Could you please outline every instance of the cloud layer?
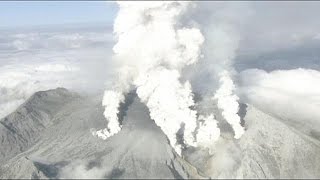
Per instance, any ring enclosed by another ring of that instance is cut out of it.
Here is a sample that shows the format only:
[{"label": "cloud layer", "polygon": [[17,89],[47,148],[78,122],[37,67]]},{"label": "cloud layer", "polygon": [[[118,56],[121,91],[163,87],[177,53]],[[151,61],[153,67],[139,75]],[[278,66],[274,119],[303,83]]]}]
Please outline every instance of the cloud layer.
[{"label": "cloud layer", "polygon": [[285,120],[294,121],[303,124],[316,125],[316,127],[320,127],[320,114],[319,110],[320,106],[320,72],[315,70],[307,69],[303,69],[284,70],[277,70],[269,73],[265,71],[257,69],[252,69],[241,72],[240,76],[241,84],[239,91],[242,96],[243,100],[267,112],[277,116]]},{"label": "cloud layer", "polygon": [[[108,29],[102,30],[97,27],[93,27],[90,29],[78,29],[78,28],[60,31],[56,30],[42,30],[34,29],[26,31],[22,30],[18,32],[13,31],[11,32],[4,31],[0,36],[0,117],[1,118],[14,110],[35,92],[60,87],[64,87],[72,90],[89,93],[93,93],[103,89],[107,79],[112,73],[112,69],[107,57],[110,57],[110,50],[109,46],[112,44],[113,40]],[[110,70],[106,71],[104,67],[110,67]]]}]

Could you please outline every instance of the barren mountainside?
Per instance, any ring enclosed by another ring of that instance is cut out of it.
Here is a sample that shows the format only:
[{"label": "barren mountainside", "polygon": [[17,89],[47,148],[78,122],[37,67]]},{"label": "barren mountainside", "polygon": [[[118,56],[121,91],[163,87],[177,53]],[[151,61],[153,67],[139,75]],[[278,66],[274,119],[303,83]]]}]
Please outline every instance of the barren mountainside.
[{"label": "barren mountainside", "polygon": [[104,141],[91,135],[91,128],[100,129],[106,126],[107,122],[103,116],[103,109],[101,105],[101,97],[85,97],[61,88],[53,90],[38,92],[31,97],[15,111],[0,121],[0,178],[133,178],[215,178],[232,177],[255,178],[320,178],[320,142],[315,138],[302,133],[287,125],[280,119],[271,116],[249,105],[243,111],[246,132],[239,141],[232,138],[233,134],[222,128],[222,135],[217,142],[213,151],[213,156],[209,156],[208,151],[204,149],[194,148],[188,148],[183,151],[182,158],[175,153],[169,144],[167,138],[158,126],[150,119],[147,107],[141,103],[134,93],[128,95],[126,104],[122,106],[121,112],[123,129],[119,133]]}]

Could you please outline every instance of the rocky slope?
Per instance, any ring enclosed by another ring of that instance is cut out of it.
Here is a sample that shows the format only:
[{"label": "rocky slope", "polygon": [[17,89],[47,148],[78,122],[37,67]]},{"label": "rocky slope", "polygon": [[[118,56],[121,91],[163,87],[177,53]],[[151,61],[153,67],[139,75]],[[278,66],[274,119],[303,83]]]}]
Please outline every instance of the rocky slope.
[{"label": "rocky slope", "polygon": [[[169,145],[166,137],[150,118],[147,109],[134,94],[129,94],[127,102],[122,107],[123,128],[121,132],[105,141],[91,136],[90,128],[100,129],[106,126],[101,105],[101,97],[85,97],[72,93],[65,89],[60,88],[54,90],[39,92],[34,95],[14,112],[2,120],[0,126],[0,178],[209,178],[231,178],[320,178],[320,141],[310,136],[302,133],[284,123],[281,119],[273,117],[249,105],[242,114],[244,118],[247,131],[240,140],[234,140],[228,127],[222,128],[222,136],[209,155],[208,150],[193,148],[186,149],[183,153],[183,158],[178,157]],[[221,122],[218,126],[227,126]]]},{"label": "rocky slope", "polygon": [[51,90],[44,92],[37,92],[32,96],[13,113],[4,118],[0,122],[0,137],[1,141],[0,152],[0,162],[7,160],[17,154],[26,150],[39,140],[44,130],[51,126],[53,122],[52,120],[59,111],[64,105],[73,100],[80,97],[75,94],[68,91],[62,88],[59,88],[55,90]]},{"label": "rocky slope", "polygon": [[[54,108],[49,116],[44,116],[48,125],[43,127],[39,133],[25,137],[28,145],[20,151],[21,153],[12,158],[7,158],[8,151],[0,149],[6,158],[1,159],[5,163],[1,166],[0,173],[0,178],[93,178],[97,177],[102,178],[179,178],[197,177],[196,171],[192,166],[178,158],[169,145],[166,137],[161,131],[150,119],[146,107],[139,102],[135,97],[131,97],[130,107],[122,107],[127,110],[123,120],[123,130],[115,136],[105,141],[92,136],[90,132],[90,128],[102,128],[106,126],[106,122],[103,116],[103,110],[101,106],[100,97],[95,99],[76,96],[76,98],[68,98],[71,94],[66,93],[61,89],[54,90],[59,96],[51,96],[52,91],[44,92],[43,101],[38,99],[31,98],[23,105],[19,109],[23,108],[39,101],[43,109],[46,103],[51,105],[46,109]],[[33,126],[30,124],[28,129],[21,130],[27,135],[37,130],[38,119],[34,119]],[[57,109],[54,103],[46,101],[48,97],[60,102]],[[5,144],[6,149],[15,149],[18,145],[9,143]],[[17,110],[8,117],[15,116],[21,111]],[[31,116],[26,110],[24,116]],[[15,133],[20,134],[19,128]],[[6,122],[10,121],[12,119],[7,119]],[[65,96],[60,100],[60,96]],[[7,132],[9,137],[11,132]]]}]

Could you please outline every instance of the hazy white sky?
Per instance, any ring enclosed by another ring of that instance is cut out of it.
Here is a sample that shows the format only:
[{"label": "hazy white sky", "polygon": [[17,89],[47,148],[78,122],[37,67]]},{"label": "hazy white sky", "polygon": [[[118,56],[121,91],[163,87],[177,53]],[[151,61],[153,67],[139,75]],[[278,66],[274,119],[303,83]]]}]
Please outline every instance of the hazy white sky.
[{"label": "hazy white sky", "polygon": [[115,2],[110,1],[106,2],[102,1],[24,1],[0,1],[0,27],[32,26],[39,25],[63,24],[74,23],[106,23],[111,24],[115,16],[117,11],[117,7]]},{"label": "hazy white sky", "polygon": [[[42,1],[36,2],[25,1],[27,2],[0,2],[0,27],[11,27],[11,30],[0,31],[0,103],[9,103],[9,107],[13,107],[17,104],[12,104],[11,100],[20,103],[35,91],[43,88],[47,89],[59,86],[78,88],[83,90],[104,89],[107,83],[106,79],[112,71],[110,62],[114,40],[112,32],[112,24],[118,9],[117,5],[113,2],[46,2]],[[207,26],[215,22],[208,22],[208,14],[216,14],[221,13],[220,17],[225,21],[230,21],[235,24],[240,35],[239,51],[234,62],[237,70],[241,71],[251,68],[257,68],[269,71],[281,69],[306,68],[320,70],[320,22],[318,18],[320,14],[320,2],[277,2],[224,2],[224,6],[217,2],[202,2],[198,4],[202,9],[201,13],[190,13],[189,18]],[[80,28],[76,26],[58,25],[44,30],[36,27],[32,29],[12,28],[16,26],[24,26],[58,24],[68,24],[81,23],[101,24],[106,26],[84,26]],[[45,68],[53,70],[44,77],[43,73]],[[15,89],[20,89],[19,93]]]}]

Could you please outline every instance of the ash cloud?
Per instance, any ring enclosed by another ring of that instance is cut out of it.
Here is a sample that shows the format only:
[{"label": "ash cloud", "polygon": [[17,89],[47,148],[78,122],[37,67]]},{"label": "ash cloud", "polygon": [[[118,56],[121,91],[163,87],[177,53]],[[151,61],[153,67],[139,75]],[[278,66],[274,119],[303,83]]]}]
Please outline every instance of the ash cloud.
[{"label": "ash cloud", "polygon": [[[139,97],[149,108],[151,116],[166,134],[175,150],[179,153],[184,145],[209,147],[220,138],[220,130],[214,113],[209,111],[204,114],[196,112],[193,92],[199,93],[213,103],[217,103],[224,118],[233,128],[237,139],[244,133],[238,114],[239,99],[285,119],[296,122],[307,121],[310,126],[318,123],[319,115],[318,89],[319,71],[308,69],[288,69],[300,67],[319,69],[318,53],[319,41],[319,23],[316,18],[320,4],[316,2],[303,3],[299,2],[202,2],[195,3],[169,2],[143,3],[139,2],[122,2],[114,27],[114,37],[110,30],[56,31],[51,30],[10,32],[5,30],[0,36],[0,118],[11,112],[36,91],[50,89],[59,86],[82,92],[95,92],[105,90],[103,101],[108,128],[93,133],[105,139],[122,130],[118,121],[119,105],[130,90],[136,89]],[[184,141],[179,145],[175,134],[184,127]],[[301,56],[277,56],[280,50],[288,54],[301,52]],[[114,42],[114,55],[111,59],[111,49]],[[248,70],[248,68],[260,68],[264,70]],[[267,53],[268,57],[261,57],[262,53]],[[310,60],[306,60],[304,56],[308,56]]]},{"label": "ash cloud", "polygon": [[199,29],[182,27],[178,26],[179,18],[188,9],[188,3],[172,2],[146,2],[137,4],[133,2],[119,2],[120,9],[114,25],[114,30],[118,40],[117,44],[113,48],[115,54],[114,59],[119,64],[118,71],[120,79],[116,80],[120,83],[114,85],[111,90],[107,90],[104,97],[105,115],[109,122],[108,129],[98,131],[96,135],[101,136],[105,139],[117,133],[121,128],[119,124],[117,116],[119,103],[123,101],[123,94],[127,93],[133,85],[137,90],[137,94],[144,103],[148,106],[151,118],[155,120],[156,124],[162,129],[169,139],[172,146],[180,155],[181,145],[177,143],[176,135],[183,123],[185,125],[184,140],[186,144],[194,144],[195,140],[193,134],[196,128],[196,111],[189,108],[194,105],[191,87],[189,81],[183,82],[179,81],[181,68],[194,63],[200,58],[200,48],[204,39]]},{"label": "ash cloud", "polygon": [[[114,60],[117,66],[118,78],[113,85],[106,90],[103,101],[105,108],[105,116],[108,121],[108,127],[92,134],[105,139],[115,134],[122,129],[118,119],[119,104],[124,101],[124,95],[131,89],[136,89],[138,97],[148,106],[151,117],[167,136],[172,147],[180,154],[183,146],[196,146],[204,142],[212,140],[209,146],[219,137],[220,132],[213,114],[206,117],[201,116],[191,107],[195,106],[192,87],[188,78],[183,79],[183,70],[204,59],[206,65],[211,66],[205,68],[210,74],[218,79],[217,83],[219,84],[217,89],[211,88],[210,92],[215,94],[211,99],[216,100],[224,118],[233,128],[237,140],[245,132],[240,123],[240,118],[237,114],[239,108],[238,97],[234,92],[235,86],[232,79],[233,61],[238,45],[238,41],[236,30],[231,23],[226,21],[222,18],[225,14],[213,15],[210,19],[213,25],[209,27],[194,25],[193,20],[187,21],[190,9],[194,8],[196,4],[184,2],[169,2],[145,3],[119,2],[120,9],[114,25],[114,31],[118,41],[113,48],[114,54]],[[177,133],[183,128],[183,144],[178,144]],[[197,128],[207,131],[195,136]],[[232,11],[227,5],[226,10]],[[200,118],[203,123],[197,123]],[[210,127],[212,132],[208,133]],[[200,12],[201,8],[195,11]]]}]

